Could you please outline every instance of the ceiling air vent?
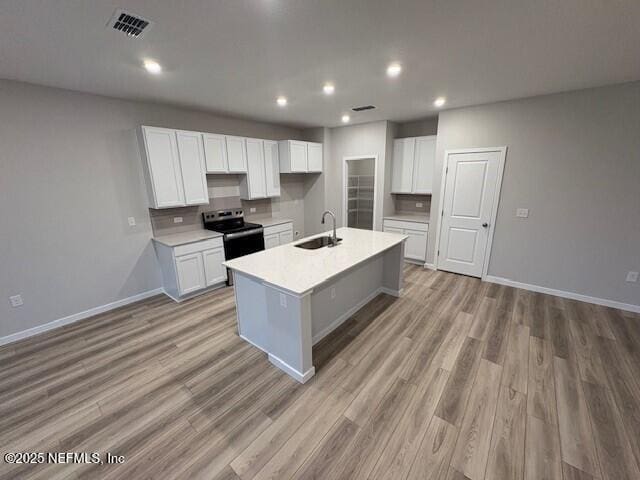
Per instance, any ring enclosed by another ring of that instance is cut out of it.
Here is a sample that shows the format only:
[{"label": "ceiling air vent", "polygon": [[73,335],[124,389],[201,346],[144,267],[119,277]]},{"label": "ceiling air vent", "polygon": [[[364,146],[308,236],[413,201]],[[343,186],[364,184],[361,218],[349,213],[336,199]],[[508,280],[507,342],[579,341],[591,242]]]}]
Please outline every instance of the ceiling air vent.
[{"label": "ceiling air vent", "polygon": [[140,38],[151,28],[153,22],[138,15],[126,11],[122,9],[116,9],[116,10],[107,25],[116,30],[125,34],[129,37]]},{"label": "ceiling air vent", "polygon": [[352,110],[356,112],[358,112],[375,109],[376,107],[372,105],[364,105],[366,106],[353,107]]}]

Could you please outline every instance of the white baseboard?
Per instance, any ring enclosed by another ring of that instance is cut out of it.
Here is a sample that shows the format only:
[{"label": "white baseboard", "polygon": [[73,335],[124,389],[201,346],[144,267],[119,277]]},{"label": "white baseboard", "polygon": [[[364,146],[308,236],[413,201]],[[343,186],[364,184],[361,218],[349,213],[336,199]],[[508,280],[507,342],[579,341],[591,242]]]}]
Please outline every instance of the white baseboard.
[{"label": "white baseboard", "polygon": [[404,260],[404,262],[422,266],[426,263],[424,261],[410,258],[405,257]]},{"label": "white baseboard", "polygon": [[437,270],[435,264],[429,263],[425,263],[424,266],[424,268],[432,270]]},{"label": "white baseboard", "polygon": [[390,296],[399,297],[402,295],[404,289],[396,290],[384,287],[379,288],[379,293],[384,293],[390,295]]},{"label": "white baseboard", "polygon": [[268,357],[271,363],[285,372],[299,382],[305,384],[315,373],[315,367],[312,366],[310,369],[303,373],[298,371],[277,357],[271,354],[268,354]]},{"label": "white baseboard", "polygon": [[85,311],[74,314],[25,330],[8,335],[0,338],[0,346],[18,341],[66,325],[85,319],[98,314],[102,313],[145,299],[165,292],[161,287],[153,290],[148,291],[107,304],[89,309]]},{"label": "white baseboard", "polygon": [[536,285],[524,283],[504,278],[488,275],[483,280],[490,282],[523,289],[536,292],[548,294],[570,299],[577,300],[585,302],[614,308],[632,312],[640,313],[640,305],[629,304],[601,298],[588,296],[572,292],[564,291]]}]

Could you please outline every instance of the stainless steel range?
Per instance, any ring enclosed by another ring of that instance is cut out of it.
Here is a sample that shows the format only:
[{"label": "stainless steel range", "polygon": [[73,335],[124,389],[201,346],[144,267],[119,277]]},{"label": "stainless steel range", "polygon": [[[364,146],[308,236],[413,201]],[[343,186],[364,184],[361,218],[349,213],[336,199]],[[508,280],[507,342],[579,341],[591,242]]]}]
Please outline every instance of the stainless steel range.
[{"label": "stainless steel range", "polygon": [[[225,259],[228,260],[259,251],[264,250],[264,242],[263,229],[262,225],[244,221],[244,213],[242,209],[234,209],[230,210],[221,210],[217,211],[203,212],[203,218],[204,228],[224,234],[223,235],[223,241],[224,245]],[[227,284],[232,286],[233,282],[230,270],[228,276]]]}]

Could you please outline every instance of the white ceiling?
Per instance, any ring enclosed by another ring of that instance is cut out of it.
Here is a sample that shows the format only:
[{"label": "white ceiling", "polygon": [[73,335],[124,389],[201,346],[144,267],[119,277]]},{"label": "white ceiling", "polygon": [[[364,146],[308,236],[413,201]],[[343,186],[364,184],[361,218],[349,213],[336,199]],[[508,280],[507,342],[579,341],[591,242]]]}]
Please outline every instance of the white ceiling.
[{"label": "white ceiling", "polygon": [[[297,126],[335,126],[352,105],[375,104],[378,109],[364,113],[350,113],[354,123],[383,119],[402,121],[436,114],[432,102],[439,94],[448,97],[446,108],[477,104],[640,79],[640,1],[634,0],[127,0],[1,0],[0,5],[0,77],[118,97],[162,102]],[[154,20],[154,27],[141,39],[131,39],[104,26],[118,6]],[[161,76],[151,76],[139,66],[146,56],[157,60],[165,68]],[[398,79],[387,79],[384,68],[392,61],[400,61],[404,70]],[[334,81],[337,93],[329,98],[321,94],[324,81]],[[290,104],[284,109],[275,106],[276,96],[287,95]]]}]

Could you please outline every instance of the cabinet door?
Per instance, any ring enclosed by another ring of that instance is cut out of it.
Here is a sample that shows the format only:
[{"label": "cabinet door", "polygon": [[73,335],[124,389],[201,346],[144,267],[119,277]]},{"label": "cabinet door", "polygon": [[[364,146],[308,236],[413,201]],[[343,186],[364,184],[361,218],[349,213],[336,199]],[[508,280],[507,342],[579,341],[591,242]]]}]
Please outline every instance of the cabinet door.
[{"label": "cabinet door", "polygon": [[179,292],[181,296],[204,288],[206,287],[202,256],[200,252],[175,257],[178,280]]},{"label": "cabinet door", "polygon": [[226,280],[227,276],[226,268],[221,264],[225,260],[223,248],[217,248],[215,249],[207,250],[202,253],[204,266],[206,286],[210,286],[222,282]]},{"label": "cabinet door", "polygon": [[412,193],[413,181],[413,169],[415,146],[415,138],[407,138],[405,139],[398,139],[394,141],[394,150],[392,184],[392,193]]},{"label": "cabinet door", "polygon": [[284,245],[292,242],[293,240],[293,230],[289,230],[279,233],[279,243],[280,245]]},{"label": "cabinet door", "polygon": [[182,178],[175,134],[175,130],[151,127],[142,127],[149,174],[152,185],[154,208],[162,208],[185,205]]},{"label": "cabinet door", "polygon": [[278,143],[274,141],[264,140],[263,144],[264,146],[264,156],[266,180],[266,197],[276,197],[280,196],[280,179]]},{"label": "cabinet door", "polygon": [[322,144],[314,143],[307,143],[308,169],[309,172],[322,172],[323,168],[323,148]]},{"label": "cabinet door", "polygon": [[400,192],[401,188],[402,176],[402,159],[403,155],[404,143],[402,139],[394,139],[394,145],[392,163],[392,185],[391,192],[393,193]]},{"label": "cabinet door", "polygon": [[176,133],[180,163],[181,167],[185,200],[185,205],[191,205],[208,204],[209,201],[205,170],[204,153],[201,134],[196,132],[178,131]]},{"label": "cabinet door", "polygon": [[209,173],[228,173],[229,170],[227,158],[227,150],[225,137],[222,135],[204,133],[203,138],[206,166],[206,171]]},{"label": "cabinet door", "polygon": [[231,173],[247,173],[247,160],[245,140],[243,137],[226,136],[227,157],[228,163],[228,171]]},{"label": "cabinet door", "polygon": [[408,235],[405,247],[405,257],[411,259],[424,261],[426,257],[427,238],[426,233],[422,231],[405,229],[403,234]]},{"label": "cabinet door", "polygon": [[291,172],[308,172],[307,151],[307,142],[295,141],[290,141],[289,149],[291,168]]},{"label": "cabinet door", "polygon": [[246,139],[247,163],[247,171],[248,193],[250,198],[262,198],[266,197],[266,190],[265,167],[263,141],[258,139]]},{"label": "cabinet door", "polygon": [[418,194],[431,194],[433,186],[433,174],[435,158],[436,140],[436,136],[430,136],[426,137],[416,137],[413,176],[413,183],[412,192]]},{"label": "cabinet door", "polygon": [[265,248],[266,249],[268,249],[276,247],[280,245],[279,233],[274,233],[276,234],[266,235],[264,236]]}]

